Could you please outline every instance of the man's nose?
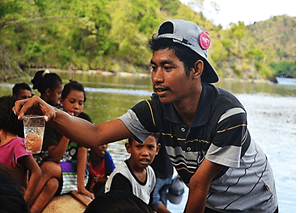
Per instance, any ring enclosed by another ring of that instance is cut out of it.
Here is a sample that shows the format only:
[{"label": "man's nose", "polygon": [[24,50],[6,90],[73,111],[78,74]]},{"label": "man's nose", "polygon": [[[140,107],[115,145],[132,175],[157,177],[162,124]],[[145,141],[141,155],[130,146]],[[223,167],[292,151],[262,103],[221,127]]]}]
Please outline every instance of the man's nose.
[{"label": "man's nose", "polygon": [[153,83],[162,82],[164,81],[164,76],[163,72],[161,68],[157,68],[157,70],[153,72],[152,73],[152,81]]}]

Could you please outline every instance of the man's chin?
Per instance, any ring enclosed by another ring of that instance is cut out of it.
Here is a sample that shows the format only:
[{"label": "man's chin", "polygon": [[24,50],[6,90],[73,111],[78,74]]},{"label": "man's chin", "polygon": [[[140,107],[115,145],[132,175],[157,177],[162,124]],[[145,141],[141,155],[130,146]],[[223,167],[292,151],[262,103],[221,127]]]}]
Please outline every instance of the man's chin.
[{"label": "man's chin", "polygon": [[161,103],[166,104],[172,103],[172,101],[168,98],[167,97],[159,96],[159,101],[160,99]]}]

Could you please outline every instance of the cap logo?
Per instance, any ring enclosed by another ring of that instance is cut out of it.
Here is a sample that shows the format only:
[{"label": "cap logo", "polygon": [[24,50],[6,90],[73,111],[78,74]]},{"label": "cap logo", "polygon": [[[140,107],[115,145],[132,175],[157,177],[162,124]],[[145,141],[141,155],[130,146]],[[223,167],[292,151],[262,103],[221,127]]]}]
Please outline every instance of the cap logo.
[{"label": "cap logo", "polygon": [[203,31],[203,33],[202,31],[199,37],[199,43],[201,47],[201,48],[205,50],[209,48],[211,40],[210,41],[210,36],[208,32],[207,31]]}]

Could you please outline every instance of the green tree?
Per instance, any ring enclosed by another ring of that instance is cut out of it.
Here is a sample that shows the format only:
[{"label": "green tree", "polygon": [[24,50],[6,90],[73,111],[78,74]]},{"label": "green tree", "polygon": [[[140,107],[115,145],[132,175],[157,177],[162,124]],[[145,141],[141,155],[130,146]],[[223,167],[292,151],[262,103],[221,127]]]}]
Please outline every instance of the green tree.
[{"label": "green tree", "polygon": [[277,76],[292,78],[296,78],[296,60],[294,61],[282,61],[278,63],[270,63],[270,65],[275,71],[274,75]]}]

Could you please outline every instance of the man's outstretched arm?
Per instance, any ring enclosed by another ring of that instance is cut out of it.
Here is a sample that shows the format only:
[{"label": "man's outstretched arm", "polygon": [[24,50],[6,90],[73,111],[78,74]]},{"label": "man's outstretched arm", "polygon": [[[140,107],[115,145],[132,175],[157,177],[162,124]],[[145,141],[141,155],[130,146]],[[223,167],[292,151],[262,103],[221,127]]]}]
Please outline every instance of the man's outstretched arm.
[{"label": "man's outstretched arm", "polygon": [[56,129],[62,134],[69,139],[85,147],[91,147],[124,139],[132,136],[132,134],[121,120],[117,119],[99,124],[95,125],[83,119],[70,115],[63,111],[51,106],[44,101],[40,98],[36,96],[29,99],[20,100],[16,102],[13,110],[16,115],[18,115],[19,119],[22,119],[24,114],[35,114],[44,115],[44,119],[48,122]]}]

